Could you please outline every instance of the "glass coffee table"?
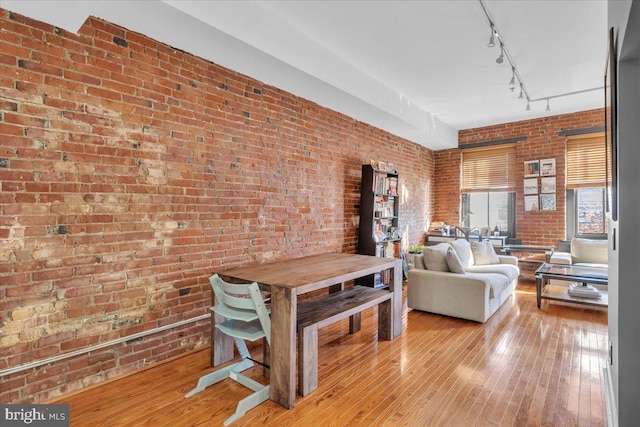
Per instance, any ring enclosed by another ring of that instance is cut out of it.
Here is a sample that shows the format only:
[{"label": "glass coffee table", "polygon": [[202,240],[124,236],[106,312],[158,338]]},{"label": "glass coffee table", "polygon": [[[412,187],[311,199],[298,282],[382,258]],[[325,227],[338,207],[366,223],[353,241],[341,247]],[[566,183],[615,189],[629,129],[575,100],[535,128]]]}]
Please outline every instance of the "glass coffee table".
[{"label": "glass coffee table", "polygon": [[536,279],[536,285],[537,307],[540,308],[542,299],[552,300],[593,306],[608,307],[608,292],[599,288],[600,298],[592,298],[580,297],[569,295],[568,290],[570,285],[565,286],[554,284],[549,284],[549,280],[553,279],[585,285],[591,284],[608,286],[608,269],[604,268],[559,264],[543,263],[536,271],[535,275]]}]

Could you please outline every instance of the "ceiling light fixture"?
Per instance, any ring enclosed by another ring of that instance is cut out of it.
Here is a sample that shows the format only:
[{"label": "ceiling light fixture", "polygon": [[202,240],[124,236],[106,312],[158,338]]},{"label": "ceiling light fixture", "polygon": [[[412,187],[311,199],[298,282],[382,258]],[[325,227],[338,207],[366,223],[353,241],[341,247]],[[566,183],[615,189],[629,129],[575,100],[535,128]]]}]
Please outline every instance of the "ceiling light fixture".
[{"label": "ceiling light fixture", "polygon": [[496,63],[501,64],[504,62],[504,46],[502,42],[500,42],[501,50],[501,52],[499,56],[496,60]]},{"label": "ceiling light fixture", "polygon": [[527,104],[525,109],[526,111],[530,111],[531,107],[530,106],[530,101],[527,97]]},{"label": "ceiling light fixture", "polygon": [[487,45],[487,47],[494,47],[495,45],[495,30],[493,26],[491,26],[491,33],[489,41]]},{"label": "ceiling light fixture", "polygon": [[547,98],[546,101],[546,107],[545,111],[550,111],[549,98]]},{"label": "ceiling light fixture", "polygon": [[500,44],[501,51],[496,61],[497,64],[501,64],[505,62],[505,57],[512,70],[512,77],[509,83],[509,86],[516,86],[516,81],[520,88],[518,99],[522,99],[526,98],[528,103],[527,110],[528,112],[530,109],[530,104],[531,100],[525,85],[519,73],[516,65],[509,53],[507,47],[502,38],[498,29],[488,12],[483,0],[479,0],[481,6],[489,23],[491,31],[491,38],[490,36],[488,47],[494,47],[497,39]]}]

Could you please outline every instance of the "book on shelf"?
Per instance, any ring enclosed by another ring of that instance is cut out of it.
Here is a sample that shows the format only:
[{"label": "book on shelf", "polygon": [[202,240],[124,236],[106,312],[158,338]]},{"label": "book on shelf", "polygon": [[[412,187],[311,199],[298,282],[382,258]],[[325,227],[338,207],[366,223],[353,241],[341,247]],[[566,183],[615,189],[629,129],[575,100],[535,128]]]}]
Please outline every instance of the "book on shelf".
[{"label": "book on shelf", "polygon": [[376,173],[373,180],[373,187],[372,189],[375,194],[381,194],[386,195],[397,196],[398,178],[396,177],[389,177],[385,174],[378,174]]}]

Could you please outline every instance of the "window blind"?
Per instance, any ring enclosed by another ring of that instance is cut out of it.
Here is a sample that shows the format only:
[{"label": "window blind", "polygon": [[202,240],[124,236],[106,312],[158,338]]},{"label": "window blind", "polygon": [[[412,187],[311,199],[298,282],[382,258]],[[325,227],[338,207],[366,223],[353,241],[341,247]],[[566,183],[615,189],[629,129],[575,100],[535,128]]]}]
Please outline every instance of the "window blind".
[{"label": "window blind", "polygon": [[566,183],[567,189],[572,189],[584,187],[606,187],[606,151],[605,134],[602,132],[589,134],[571,136],[567,137],[567,181]]},{"label": "window blind", "polygon": [[516,148],[514,143],[494,146],[462,150],[462,179],[461,190],[463,193],[480,192],[515,191],[516,183]]}]

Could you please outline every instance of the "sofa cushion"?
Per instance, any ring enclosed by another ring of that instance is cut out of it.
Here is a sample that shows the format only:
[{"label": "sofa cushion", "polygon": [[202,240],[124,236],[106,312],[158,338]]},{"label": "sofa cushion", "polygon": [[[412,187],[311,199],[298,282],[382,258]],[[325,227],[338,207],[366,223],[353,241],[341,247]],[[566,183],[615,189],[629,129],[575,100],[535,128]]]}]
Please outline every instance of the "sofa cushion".
[{"label": "sofa cushion", "polygon": [[465,268],[465,272],[470,273],[483,273],[500,274],[506,277],[508,280],[510,282],[518,278],[520,271],[518,267],[514,265],[510,264],[492,264],[488,265],[476,265],[469,267]]},{"label": "sofa cushion", "polygon": [[450,246],[447,250],[446,255],[446,260],[449,268],[451,272],[456,273],[463,274],[465,273],[465,269],[462,262],[454,248]]},{"label": "sofa cushion", "polygon": [[423,255],[424,265],[427,270],[448,272],[450,269],[447,262],[446,257],[447,249],[450,247],[448,243],[440,243],[440,244],[425,247],[423,251]]},{"label": "sofa cushion", "polygon": [[412,263],[415,269],[426,269],[424,262],[424,254],[413,254]]},{"label": "sofa cushion", "polygon": [[599,240],[591,239],[575,238],[571,240],[571,250],[572,264],[581,263],[608,264],[608,244],[607,240]]},{"label": "sofa cushion", "polygon": [[469,267],[474,265],[474,259],[470,244],[466,239],[457,239],[450,243],[456,252],[462,263],[463,268]]},{"label": "sofa cushion", "polygon": [[470,244],[472,253],[474,258],[474,265],[478,265],[499,264],[500,262],[491,242],[487,241],[472,241]]}]

